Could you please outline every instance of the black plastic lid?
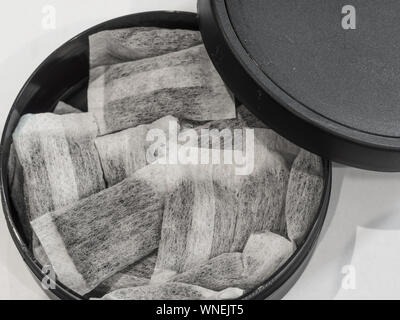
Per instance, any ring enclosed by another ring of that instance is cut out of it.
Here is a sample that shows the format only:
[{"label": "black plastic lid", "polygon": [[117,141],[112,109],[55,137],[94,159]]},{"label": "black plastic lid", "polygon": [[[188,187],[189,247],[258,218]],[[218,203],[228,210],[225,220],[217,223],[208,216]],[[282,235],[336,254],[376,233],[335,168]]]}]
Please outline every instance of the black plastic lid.
[{"label": "black plastic lid", "polygon": [[331,160],[356,167],[381,171],[400,171],[400,1],[384,0],[354,0],[350,3],[355,8],[356,29],[345,29],[341,21],[349,13],[343,1],[335,0],[199,0],[198,4],[200,27],[206,47],[217,69],[228,86],[240,101],[269,126],[283,136],[300,146]]}]

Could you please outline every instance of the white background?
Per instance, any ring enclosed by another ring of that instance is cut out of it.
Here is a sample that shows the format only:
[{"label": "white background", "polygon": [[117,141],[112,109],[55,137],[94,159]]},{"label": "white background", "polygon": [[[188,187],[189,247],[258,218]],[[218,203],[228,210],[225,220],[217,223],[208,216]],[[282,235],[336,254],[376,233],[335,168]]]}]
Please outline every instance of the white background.
[{"label": "white background", "polygon": [[[333,299],[338,295],[344,276],[343,267],[354,262],[355,278],[350,278],[350,283],[356,286],[356,290],[341,292],[340,297],[400,298],[400,274],[394,266],[398,265],[400,253],[400,242],[392,239],[400,239],[400,174],[389,174],[375,173],[334,165],[332,197],[327,219],[316,252],[302,277],[286,297],[292,299]],[[79,0],[19,0],[3,2],[0,12],[0,126],[3,127],[6,117],[15,98],[26,80],[34,70],[51,52],[70,38],[93,25],[115,17],[141,11],[158,10],[171,10],[196,11],[196,0],[190,0],[87,0],[83,1]],[[13,243],[6,226],[3,215],[0,213],[0,299],[48,299],[28,270]],[[46,30],[42,27],[43,9],[47,4],[56,8],[56,30]],[[363,236],[358,239],[355,252],[356,232],[359,226],[369,228],[363,230]]]}]

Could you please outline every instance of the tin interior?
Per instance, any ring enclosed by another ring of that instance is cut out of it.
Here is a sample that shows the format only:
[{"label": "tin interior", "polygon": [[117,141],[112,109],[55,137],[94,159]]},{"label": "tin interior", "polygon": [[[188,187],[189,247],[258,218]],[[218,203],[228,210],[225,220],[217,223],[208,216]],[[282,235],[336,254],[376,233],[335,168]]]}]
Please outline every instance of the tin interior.
[{"label": "tin interior", "polygon": [[[0,182],[3,208],[8,226],[13,239],[24,260],[39,281],[43,278],[42,267],[35,259],[30,250],[30,246],[24,233],[10,197],[8,185],[7,168],[10,147],[12,140],[12,133],[17,125],[20,117],[24,114],[31,113],[52,112],[55,106],[60,99],[84,111],[87,111],[87,101],[86,90],[88,85],[89,67],[89,49],[88,36],[100,31],[138,26],[146,26],[198,30],[196,15],[192,13],[178,12],[149,12],[130,15],[105,22],[86,31],[77,36],[52,53],[38,68],[24,86],[16,99],[7,119],[1,142],[1,163]],[[325,218],[329,201],[331,184],[331,162],[324,160],[324,171],[325,183],[323,196],[317,217],[303,245],[299,247],[295,254],[267,281],[257,289],[243,297],[243,299],[278,299],[283,297],[296,281],[301,274],[309,259],[315,246]],[[60,299],[85,299],[61,283],[57,282],[56,289],[51,291]]]}]

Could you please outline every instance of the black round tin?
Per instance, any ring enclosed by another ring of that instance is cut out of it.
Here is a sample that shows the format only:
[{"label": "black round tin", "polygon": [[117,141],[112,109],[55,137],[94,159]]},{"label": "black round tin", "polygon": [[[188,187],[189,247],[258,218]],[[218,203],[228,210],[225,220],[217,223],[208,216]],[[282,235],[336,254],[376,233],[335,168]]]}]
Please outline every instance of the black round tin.
[{"label": "black round tin", "polygon": [[[199,0],[198,5],[200,25],[206,47],[223,79],[238,98],[262,120],[281,135],[302,147],[333,161],[365,169],[381,171],[400,171],[400,19],[400,1],[353,0],[351,9],[342,0],[306,0],[302,1],[276,0]],[[349,27],[349,18],[353,24]]]},{"label": "black round tin", "polygon": [[[147,12],[122,17],[102,23],[82,33],[69,41],[50,55],[37,69],[23,87],[12,107],[6,122],[1,141],[0,181],[2,202],[6,220],[13,239],[21,255],[39,282],[43,279],[42,266],[34,259],[21,226],[19,218],[10,198],[8,183],[7,165],[12,137],[12,133],[16,127],[21,116],[28,113],[52,112],[57,102],[61,99],[83,110],[87,109],[86,91],[88,83],[89,69],[89,50],[88,37],[92,34],[105,30],[138,26],[147,26],[198,30],[197,16],[193,13],[177,12]],[[305,241],[287,263],[283,266],[261,286],[244,297],[244,299],[278,299],[283,297],[295,283],[308,263],[313,251],[324,222],[330,197],[331,183],[331,163],[324,159],[324,171],[325,183],[323,196],[317,217]],[[55,289],[50,290],[60,299],[84,299],[84,298],[57,281]]]}]

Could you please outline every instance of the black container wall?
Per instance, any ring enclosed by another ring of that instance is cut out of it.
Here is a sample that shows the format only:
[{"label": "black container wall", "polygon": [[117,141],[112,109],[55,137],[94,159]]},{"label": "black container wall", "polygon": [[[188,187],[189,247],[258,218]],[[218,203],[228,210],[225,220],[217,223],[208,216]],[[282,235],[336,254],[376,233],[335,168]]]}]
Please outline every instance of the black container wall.
[{"label": "black container wall", "polygon": [[[0,183],[3,209],[10,233],[21,255],[37,279],[41,281],[43,277],[42,267],[33,257],[21,227],[20,221],[11,201],[8,187],[7,166],[12,137],[12,133],[16,127],[21,116],[27,113],[51,112],[61,98],[82,110],[87,110],[86,89],[88,84],[89,64],[89,53],[88,36],[103,30],[141,26],[188,29],[198,30],[197,17],[194,13],[176,12],[148,12],[126,16],[105,22],[86,31],[69,41],[49,56],[37,69],[23,87],[12,107],[6,122],[1,141],[1,160]],[[313,252],[315,246],[325,218],[329,201],[331,184],[331,165],[329,161],[324,161],[325,189],[318,216],[303,245],[297,250],[296,254],[265,283],[256,290],[247,295],[244,299],[278,299],[283,297],[300,276]],[[84,298],[57,281],[56,288],[51,292],[61,299],[82,299]]]}]

